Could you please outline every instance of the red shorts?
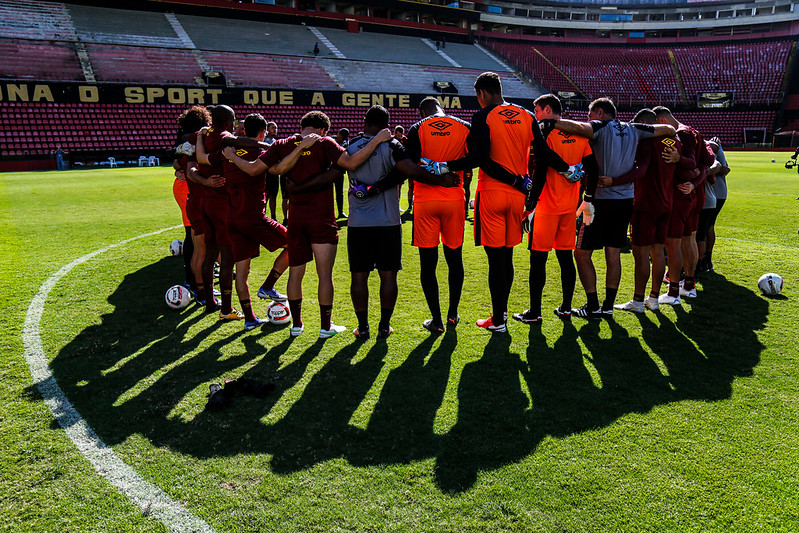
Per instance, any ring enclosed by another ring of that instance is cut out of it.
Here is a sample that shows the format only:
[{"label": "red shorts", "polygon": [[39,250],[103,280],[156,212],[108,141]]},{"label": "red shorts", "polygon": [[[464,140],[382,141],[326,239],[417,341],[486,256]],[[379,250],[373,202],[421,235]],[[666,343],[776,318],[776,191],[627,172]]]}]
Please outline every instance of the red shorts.
[{"label": "red shorts", "polygon": [[287,245],[287,231],[285,227],[269,217],[253,218],[229,218],[228,223],[228,230],[232,242],[234,261],[237,262],[259,256],[261,246],[272,252]]},{"label": "red shorts", "polygon": [[187,212],[188,189],[188,186],[185,180],[180,180],[176,178],[173,184],[173,195],[181,210],[182,218],[184,226],[191,226],[191,223],[188,217]]},{"label": "red shorts", "polygon": [[691,232],[690,227],[690,221],[696,202],[695,196],[691,195],[685,195],[680,192],[675,192],[672,210],[667,235],[668,238],[680,238],[684,236],[690,236]]},{"label": "red shorts", "polygon": [[576,217],[574,212],[558,215],[542,214],[536,213],[533,222],[533,227],[529,239],[529,250],[548,252],[553,249],[560,250],[574,250],[576,238]]},{"label": "red shorts", "polygon": [[696,194],[695,196],[694,207],[689,220],[689,234],[697,232],[699,223],[699,217],[703,208],[704,204],[704,185],[701,185],[702,189],[702,194]]},{"label": "red shorts", "polygon": [[475,203],[475,219],[474,230],[475,244],[479,246],[500,247],[512,247],[519,244],[522,239],[522,221],[524,210],[525,197],[520,194],[516,194],[500,190],[486,190],[477,192]]},{"label": "red shorts", "polygon": [[632,215],[631,224],[631,241],[634,246],[650,246],[654,244],[664,244],[668,234],[671,212],[664,212],[660,213],[636,211],[634,210]]},{"label": "red shorts", "polygon": [[227,221],[229,210],[229,201],[226,195],[224,196],[207,196],[203,198],[202,205],[202,222],[204,225],[206,243],[211,244],[215,243],[220,246],[232,246],[232,242],[230,236],[227,226]]},{"label": "red shorts", "polygon": [[413,232],[412,245],[422,248],[431,248],[439,246],[439,239],[447,248],[458,248],[463,245],[465,220],[465,211],[463,201],[422,201],[414,204]]},{"label": "red shorts", "polygon": [[187,216],[194,235],[204,235],[204,229],[202,211],[202,197],[189,195],[187,199],[186,210],[186,216]]},{"label": "red shorts", "polygon": [[311,217],[298,217],[290,215],[287,231],[287,247],[289,255],[289,266],[301,266],[313,260],[312,244],[338,244],[338,229],[335,219],[326,221]]}]

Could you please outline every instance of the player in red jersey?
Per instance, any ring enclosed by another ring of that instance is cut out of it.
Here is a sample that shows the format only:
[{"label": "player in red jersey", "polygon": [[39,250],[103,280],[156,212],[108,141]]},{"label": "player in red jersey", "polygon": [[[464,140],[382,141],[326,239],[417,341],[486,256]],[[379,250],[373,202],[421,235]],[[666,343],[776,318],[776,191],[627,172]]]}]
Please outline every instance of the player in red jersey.
[{"label": "player in red jersey", "polygon": [[[269,274],[257,293],[263,299],[282,300],[287,299],[274,288],[274,284],[288,266],[288,254],[286,248],[286,228],[265,215],[266,205],[265,187],[266,183],[266,173],[254,176],[245,173],[226,157],[225,153],[235,154],[248,161],[256,160],[264,152],[260,147],[235,149],[230,147],[206,155],[202,143],[197,143],[198,160],[208,160],[210,165],[221,168],[228,194],[230,207],[227,218],[227,227],[231,242],[236,271],[235,285],[245,319],[244,331],[250,330],[266,322],[256,317],[252,309],[248,279],[251,259],[258,256],[262,245],[269,251],[281,250]],[[251,114],[243,121],[246,137],[261,142],[266,134],[266,121],[261,115]],[[290,155],[269,170],[274,173],[286,172],[296,163],[301,152],[318,140],[318,136],[307,136]]]},{"label": "player in red jersey", "polygon": [[[526,209],[533,212],[528,217],[530,260],[529,282],[530,292],[530,307],[525,312],[512,314],[514,319],[527,324],[542,323],[542,295],[546,280],[546,264],[550,250],[554,249],[561,271],[562,301],[560,306],[553,311],[561,319],[570,319],[572,302],[577,275],[572,255],[576,241],[575,227],[577,210],[581,202],[581,180],[569,180],[553,169],[545,167],[535,170],[533,187],[528,198]],[[582,164],[585,171],[586,192],[584,201],[591,202],[597,185],[598,165],[586,137],[569,134],[560,130],[555,129],[545,133],[548,146],[553,150],[567,163],[573,165]],[[535,116],[539,121],[560,119],[562,111],[561,102],[554,94],[547,94],[535,100]],[[592,222],[585,217],[586,224]]]},{"label": "player in red jersey", "polygon": [[321,319],[320,338],[329,338],[347,329],[331,323],[334,289],[332,275],[338,240],[338,228],[334,211],[333,178],[328,172],[333,164],[349,171],[359,167],[374,151],[379,144],[392,138],[388,129],[380,131],[362,150],[350,155],[332,139],[325,136],[330,127],[330,119],[321,111],[310,111],[300,121],[301,133],[276,141],[266,153],[254,161],[248,162],[232,154],[231,160],[240,168],[251,175],[260,174],[289,155],[305,136],[315,134],[323,137],[320,141],[303,151],[296,166],[286,174],[289,197],[289,216],[287,233],[289,260],[288,299],[293,321],[290,331],[290,336],[298,336],[305,330],[301,315],[302,293],[302,282],[308,261],[315,260],[319,280],[318,295]]},{"label": "player in red jersey", "polygon": [[[244,319],[244,315],[232,308],[233,275],[234,263],[232,252],[232,244],[227,227],[227,218],[229,210],[229,201],[228,192],[223,181],[221,186],[207,188],[203,191],[204,197],[202,201],[202,219],[205,231],[206,251],[202,272],[204,280],[212,280],[214,261],[220,256],[220,272],[219,279],[221,298],[220,321]],[[202,143],[205,154],[214,152],[226,146],[234,146],[240,148],[269,147],[264,143],[244,137],[237,137],[229,132],[234,127],[235,115],[230,107],[223,105],[211,107],[212,126],[195,136],[195,144]],[[207,159],[200,160],[198,155],[196,172],[189,171],[189,179],[196,179],[197,175],[207,178],[214,176],[221,176],[222,172],[221,166],[211,166]],[[211,283],[205,283],[206,312],[213,312],[218,308],[213,297]]]},{"label": "player in red jersey", "polygon": [[[412,244],[419,248],[421,285],[432,317],[422,324],[425,328],[434,333],[445,331],[439,301],[439,289],[436,274],[439,241],[443,243],[444,256],[448,267],[449,304],[447,314],[447,327],[455,327],[459,321],[458,309],[464,280],[464,269],[462,255],[465,222],[463,172],[459,172],[461,186],[447,187],[419,182],[413,188],[413,205],[415,206]],[[467,154],[466,141],[471,125],[459,119],[445,114],[438,100],[433,97],[427,97],[418,105],[422,120],[409,128],[406,146],[411,157],[417,162],[423,157],[435,161],[457,160]]]},{"label": "player in red jersey", "polygon": [[475,244],[485,248],[488,261],[488,284],[492,302],[492,317],[476,321],[477,325],[493,332],[506,332],[507,304],[513,280],[513,247],[521,242],[525,199],[533,183],[528,174],[529,147],[532,142],[541,165],[549,165],[559,172],[571,173],[579,170],[568,165],[548,147],[535,118],[527,109],[504,101],[501,82],[497,73],[487,72],[479,75],[474,85],[478,102],[482,109],[474,114],[467,139],[468,155],[460,159],[447,162],[450,171],[459,171],[480,166],[475,206]]}]

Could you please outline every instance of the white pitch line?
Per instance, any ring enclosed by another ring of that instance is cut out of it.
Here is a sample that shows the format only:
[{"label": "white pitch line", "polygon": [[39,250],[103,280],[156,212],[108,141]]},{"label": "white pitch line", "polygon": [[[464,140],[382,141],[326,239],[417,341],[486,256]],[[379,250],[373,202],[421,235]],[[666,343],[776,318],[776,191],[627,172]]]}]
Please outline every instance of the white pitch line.
[{"label": "white pitch line", "polygon": [[195,516],[157,487],[143,479],[134,469],[125,463],[97,435],[71,404],[57,383],[48,364],[40,338],[40,323],[48,294],[57,283],[75,267],[88,261],[98,255],[136,240],[152,236],[182,227],[174,226],[128,239],[87,254],[64,266],[43,283],[28,309],[23,330],[24,354],[34,382],[48,407],[69,438],[100,475],[116,487],[144,512],[157,518],[172,532],[202,532],[213,533],[214,529],[201,519]]}]

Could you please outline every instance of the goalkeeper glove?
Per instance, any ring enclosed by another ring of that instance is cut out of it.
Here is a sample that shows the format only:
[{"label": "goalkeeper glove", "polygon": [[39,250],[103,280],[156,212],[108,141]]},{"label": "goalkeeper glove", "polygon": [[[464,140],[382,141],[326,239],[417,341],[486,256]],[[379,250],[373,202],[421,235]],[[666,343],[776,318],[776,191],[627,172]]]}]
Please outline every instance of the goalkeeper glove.
[{"label": "goalkeeper glove", "polygon": [[576,183],[582,179],[585,174],[582,163],[575,165],[571,165],[568,170],[560,173],[571,183]]},{"label": "goalkeeper glove", "polygon": [[357,198],[362,199],[370,197],[375,196],[380,192],[376,184],[374,185],[368,185],[352,180],[351,185],[349,191]]},{"label": "goalkeeper glove", "polygon": [[421,166],[428,172],[435,175],[440,175],[445,174],[449,172],[449,168],[445,162],[440,162],[434,161],[430,159],[422,157],[420,161]]},{"label": "goalkeeper glove", "polygon": [[582,223],[587,226],[591,224],[593,221],[595,210],[593,203],[583,201],[579,207],[576,213],[578,217],[582,214]]},{"label": "goalkeeper glove", "polygon": [[195,151],[195,146],[189,142],[185,142],[179,146],[175,150],[177,154],[190,156],[194,155]]},{"label": "goalkeeper glove", "polygon": [[524,211],[524,217],[522,223],[522,229],[524,233],[529,233],[532,231],[535,212],[534,208],[532,211]]},{"label": "goalkeeper glove", "polygon": [[526,194],[532,189],[532,181],[528,175],[517,175],[512,185],[518,190]]}]

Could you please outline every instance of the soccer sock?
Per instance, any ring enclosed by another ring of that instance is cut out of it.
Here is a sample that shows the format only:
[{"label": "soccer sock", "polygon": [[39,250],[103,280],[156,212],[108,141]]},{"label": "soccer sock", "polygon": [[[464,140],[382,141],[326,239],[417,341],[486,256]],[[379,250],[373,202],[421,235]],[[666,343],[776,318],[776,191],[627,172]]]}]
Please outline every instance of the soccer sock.
[{"label": "soccer sock", "polygon": [[438,247],[433,248],[419,248],[420,266],[420,280],[423,292],[434,323],[441,324],[441,313],[439,299],[439,288],[436,274],[436,270],[438,258]]},{"label": "soccer sock", "polygon": [[253,322],[256,318],[253,311],[250,298],[246,300],[239,300],[242,308],[242,312],[245,316],[245,320]]},{"label": "soccer sock", "polygon": [[222,303],[221,310],[222,314],[228,314],[232,313],[232,289],[223,289],[221,297]]},{"label": "soccer sock", "polygon": [[191,226],[185,226],[185,231],[186,235],[183,242],[183,248],[184,268],[186,280],[192,290],[196,290],[196,280],[191,266],[191,262],[194,251],[193,241],[191,237]]},{"label": "soccer sock", "polygon": [[492,321],[494,325],[501,325],[505,323],[504,313],[507,306],[507,297],[506,293],[508,284],[505,278],[507,270],[505,263],[506,254],[503,247],[494,247],[484,246],[488,260],[488,284],[492,302]]},{"label": "soccer sock", "polygon": [[669,284],[668,295],[672,297],[679,297],[679,281],[670,281]]},{"label": "soccer sock", "polygon": [[546,264],[548,256],[548,252],[538,251],[530,251],[530,265],[529,280],[530,306],[527,314],[528,318],[536,318],[541,316],[541,305],[542,295],[546,280]]},{"label": "soccer sock", "polygon": [[300,327],[303,325],[301,317],[302,298],[294,300],[288,300],[289,307],[292,317],[292,327]]},{"label": "soccer sock", "polygon": [[691,276],[685,276],[684,283],[684,289],[688,291],[694,289],[695,285],[695,278]]},{"label": "soccer sock", "polygon": [[505,306],[504,311],[507,311],[507,301],[511,292],[515,272],[513,262],[513,247],[505,247],[505,256],[506,280],[507,284],[505,298]]},{"label": "soccer sock", "polygon": [[634,294],[633,301],[639,302],[643,302],[644,300],[644,296],[641,294]]},{"label": "soccer sock", "polygon": [[381,330],[385,330],[389,328],[390,324],[390,320],[393,314],[394,310],[393,308],[381,308],[381,319],[378,327]]},{"label": "soccer sock", "polygon": [[586,293],[587,301],[587,308],[592,311],[598,310],[600,308],[598,300],[598,292],[593,292],[591,293]]},{"label": "soccer sock", "polygon": [[268,291],[273,289],[276,282],[280,277],[282,273],[278,273],[273,267],[261,287],[261,289]]},{"label": "soccer sock", "polygon": [[571,309],[577,274],[571,250],[556,250],[555,254],[560,266],[561,272],[561,281],[563,297],[560,309],[563,311],[570,311]]},{"label": "soccer sock", "polygon": [[362,333],[369,328],[368,319],[368,311],[355,311],[356,317],[358,321],[358,328],[360,333]]},{"label": "soccer sock", "polygon": [[443,246],[444,256],[447,263],[449,272],[448,276],[449,292],[449,306],[447,314],[448,318],[456,318],[458,315],[458,309],[465,277],[462,255],[462,247],[454,248],[450,248]]},{"label": "soccer sock", "polygon": [[332,316],[332,305],[324,305],[320,304],[321,329],[328,330],[331,328]]},{"label": "soccer sock", "polygon": [[196,283],[196,294],[199,299],[205,298],[205,284],[203,283]]},{"label": "soccer sock", "polygon": [[618,289],[614,289],[606,287],[606,297],[601,308],[606,309],[612,309],[614,304]]},{"label": "soccer sock", "polygon": [[657,291],[651,290],[648,297],[657,299],[659,297],[660,293],[661,292]]}]

